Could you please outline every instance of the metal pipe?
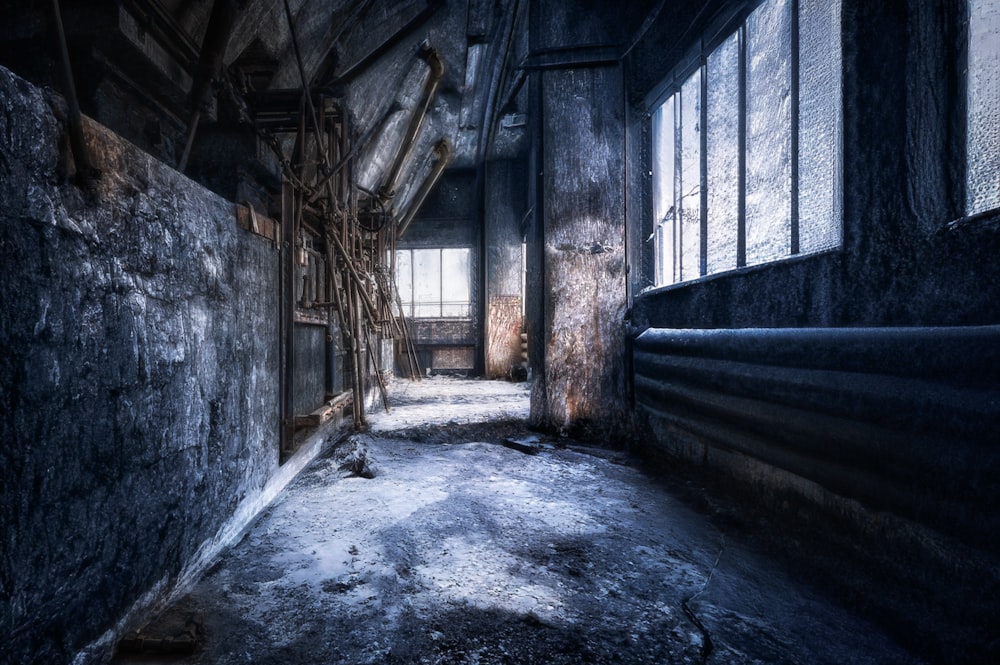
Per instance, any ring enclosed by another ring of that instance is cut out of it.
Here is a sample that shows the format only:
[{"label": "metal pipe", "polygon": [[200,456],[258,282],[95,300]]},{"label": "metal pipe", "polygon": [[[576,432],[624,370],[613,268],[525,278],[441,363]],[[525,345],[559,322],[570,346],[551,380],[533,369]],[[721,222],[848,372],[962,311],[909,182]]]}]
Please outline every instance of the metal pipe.
[{"label": "metal pipe", "polygon": [[[329,237],[333,239],[334,245],[344,260],[345,265],[348,269],[348,272],[356,283],[360,285],[364,283],[353,264],[352,257],[348,253],[346,248],[336,234],[330,234]],[[376,310],[368,295],[368,293],[362,289],[361,291],[363,304],[365,305],[366,312],[371,320],[377,320]]]},{"label": "metal pipe", "polygon": [[[306,98],[307,104],[313,123],[314,128],[318,137],[322,130],[311,95],[309,82],[306,76],[303,62],[297,38],[293,19],[288,0],[284,0],[283,4],[290,33],[290,36],[302,85],[303,93]],[[325,148],[321,146],[321,152],[325,161],[326,155]]]},{"label": "metal pipe", "polygon": [[431,171],[422,183],[421,186],[403,217],[398,224],[396,236],[400,238],[406,230],[427,197],[439,179],[450,160],[452,155],[451,147],[446,139],[442,139],[433,147],[433,152],[437,155],[437,159]]},{"label": "metal pipe", "polygon": [[415,108],[412,114],[406,131],[398,149],[393,163],[385,178],[383,185],[377,190],[381,199],[387,200],[393,197],[397,179],[402,169],[403,164],[411,151],[416,137],[438,85],[444,74],[444,64],[437,51],[426,42],[421,44],[420,55],[427,63],[430,69],[429,74],[423,85],[421,100]]},{"label": "metal pipe", "polygon": [[391,116],[403,108],[397,103],[393,103],[376,123],[366,131],[358,141],[354,143],[351,147],[318,183],[313,194],[309,197],[308,202],[313,205],[321,196],[323,189],[328,181],[332,180],[359,152],[365,148],[374,136],[383,130]]},{"label": "metal pipe", "polygon": [[356,409],[356,415],[358,419],[355,423],[356,428],[363,431],[367,429],[365,409],[365,387],[363,379],[362,364],[365,359],[361,348],[363,324],[361,320],[361,313],[359,305],[359,294],[364,293],[358,282],[354,281],[350,285],[349,290],[353,323],[352,335],[353,339],[355,388],[355,401],[360,403]]},{"label": "metal pipe", "polygon": [[291,451],[294,434],[294,396],[293,377],[294,355],[295,287],[294,233],[295,203],[295,190],[292,184],[286,181],[282,185],[282,217],[281,226],[282,236],[280,257],[282,298],[281,299],[281,319],[282,339],[284,351],[282,355],[281,408],[280,449],[283,456]]},{"label": "metal pipe", "polygon": [[91,165],[87,153],[82,122],[82,115],[79,105],[60,8],[58,0],[52,0],[53,15],[59,39],[59,43],[66,81],[67,93],[66,98],[68,109],[68,129],[70,140],[70,145],[76,169],[76,178],[78,182],[88,181],[100,174]]},{"label": "metal pipe", "polygon": [[177,167],[177,171],[184,172],[205,104],[205,97],[214,78],[222,66],[224,56],[238,13],[234,0],[215,0],[203,40],[198,62],[196,77],[192,85],[190,96],[191,103],[194,108],[189,125],[189,130],[183,153]]}]

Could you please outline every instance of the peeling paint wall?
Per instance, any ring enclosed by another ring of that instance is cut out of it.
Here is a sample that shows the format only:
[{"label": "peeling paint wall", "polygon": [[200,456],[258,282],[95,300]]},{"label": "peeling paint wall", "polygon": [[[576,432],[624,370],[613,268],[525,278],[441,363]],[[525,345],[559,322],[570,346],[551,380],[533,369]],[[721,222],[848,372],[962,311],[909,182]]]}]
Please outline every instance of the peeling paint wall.
[{"label": "peeling paint wall", "polygon": [[233,205],[204,189],[92,122],[86,125],[87,144],[102,175],[90,192],[66,183],[66,135],[53,110],[62,104],[0,67],[0,264],[5,285],[0,298],[0,519],[2,537],[0,626],[5,662],[65,662],[111,627],[147,592],[164,589],[243,503],[257,497],[278,464],[278,255],[271,243],[238,227]]},{"label": "peeling paint wall", "polygon": [[523,183],[528,175],[520,160],[496,160],[488,163],[486,180],[486,268],[487,311],[486,369],[488,378],[512,378],[522,375],[524,362],[521,357],[521,335],[524,325],[522,283],[523,279],[521,222],[527,212],[526,193]]}]

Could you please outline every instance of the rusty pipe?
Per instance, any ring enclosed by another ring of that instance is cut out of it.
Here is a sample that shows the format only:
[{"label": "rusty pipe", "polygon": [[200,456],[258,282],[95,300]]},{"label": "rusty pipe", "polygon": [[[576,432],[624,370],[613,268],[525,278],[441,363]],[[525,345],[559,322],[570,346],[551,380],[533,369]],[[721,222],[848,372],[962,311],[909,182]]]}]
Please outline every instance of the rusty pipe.
[{"label": "rusty pipe", "polygon": [[440,139],[433,148],[433,152],[438,157],[431,171],[424,180],[405,214],[399,221],[396,234],[399,238],[404,233],[429,194],[439,179],[451,158],[452,152],[450,145],[446,139]]},{"label": "rusty pipe", "polygon": [[[340,239],[335,233],[328,233],[327,238],[332,240],[335,247],[340,254],[348,271],[354,282],[360,285],[364,284],[364,280],[362,279],[353,263],[353,261]],[[378,319],[375,307],[368,294],[364,289],[360,289],[361,298],[366,312],[373,321]]]},{"label": "rusty pipe", "polygon": [[314,193],[309,197],[308,202],[313,205],[321,197],[326,184],[336,176],[360,151],[364,149],[375,135],[381,132],[388,122],[392,115],[402,109],[398,103],[394,103],[386,111],[376,124],[367,130],[362,136],[338,162],[329,171],[316,185]]},{"label": "rusty pipe", "polygon": [[391,199],[394,194],[395,186],[405,160],[411,152],[414,142],[431,101],[444,74],[444,63],[437,51],[426,42],[421,44],[420,55],[427,63],[430,69],[427,79],[425,80],[420,101],[410,117],[406,132],[397,151],[393,164],[386,176],[383,184],[378,190],[380,198],[384,200]]}]

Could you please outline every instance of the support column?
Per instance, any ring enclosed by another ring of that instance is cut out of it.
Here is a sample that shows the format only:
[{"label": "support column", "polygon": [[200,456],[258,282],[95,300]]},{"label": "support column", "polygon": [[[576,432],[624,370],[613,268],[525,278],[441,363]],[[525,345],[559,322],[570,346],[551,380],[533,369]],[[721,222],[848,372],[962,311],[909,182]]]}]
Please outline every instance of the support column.
[{"label": "support column", "polygon": [[543,274],[545,294],[543,386],[533,390],[531,419],[538,424],[566,431],[597,435],[611,435],[622,432],[627,420],[627,408],[623,318],[627,307],[624,192],[625,127],[623,113],[623,81],[621,68],[614,64],[607,66],[550,69],[540,73],[541,120],[544,139],[541,150]]}]

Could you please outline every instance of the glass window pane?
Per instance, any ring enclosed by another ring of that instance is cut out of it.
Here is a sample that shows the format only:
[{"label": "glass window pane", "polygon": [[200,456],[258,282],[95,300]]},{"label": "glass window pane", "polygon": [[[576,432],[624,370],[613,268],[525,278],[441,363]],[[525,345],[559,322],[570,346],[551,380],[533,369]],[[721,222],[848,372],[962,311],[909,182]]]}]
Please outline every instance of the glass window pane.
[{"label": "glass window pane", "polygon": [[788,0],[767,0],[747,18],[747,103],[746,194],[746,259],[748,266],[788,256],[791,248],[790,215],[791,176],[790,159],[790,26]]},{"label": "glass window pane", "polygon": [[442,316],[449,317],[466,317],[470,315],[470,253],[468,248],[450,248],[442,250],[441,261],[442,287]]},{"label": "glass window pane", "polygon": [[707,274],[737,268],[737,252],[739,195],[739,155],[741,147],[739,141],[739,36],[734,34],[709,56],[707,62],[707,173],[708,195],[707,224]]},{"label": "glass window pane", "polygon": [[681,202],[680,209],[680,280],[686,280],[700,277],[700,191],[701,169],[700,113],[701,105],[701,74],[700,70],[683,83],[681,91],[680,140],[681,177],[680,182]]},{"label": "glass window pane", "polygon": [[802,254],[836,247],[841,244],[841,211],[840,171],[841,139],[841,26],[840,3],[823,0],[799,0],[799,223],[799,249]]},{"label": "glass window pane", "polygon": [[968,94],[966,212],[971,215],[1000,207],[1000,0],[969,0],[969,43],[967,86]]},{"label": "glass window pane", "polygon": [[441,311],[440,303],[430,303],[428,304],[415,304],[413,308],[414,312],[414,318],[440,318],[440,309]]},{"label": "glass window pane", "polygon": [[396,282],[398,293],[402,302],[403,308],[403,312],[405,316],[412,316],[412,304],[413,300],[412,283],[412,275],[411,254],[410,250],[396,250]]},{"label": "glass window pane", "polygon": [[653,142],[652,157],[653,175],[652,179],[654,218],[656,233],[655,255],[656,259],[656,285],[675,283],[674,254],[674,168],[675,164],[674,137],[675,128],[674,117],[675,98],[671,96],[657,109],[652,118],[652,138]]},{"label": "glass window pane", "polygon": [[413,284],[416,317],[440,317],[441,290],[441,249],[418,249],[413,251]]}]

